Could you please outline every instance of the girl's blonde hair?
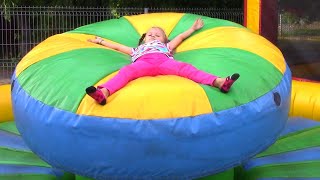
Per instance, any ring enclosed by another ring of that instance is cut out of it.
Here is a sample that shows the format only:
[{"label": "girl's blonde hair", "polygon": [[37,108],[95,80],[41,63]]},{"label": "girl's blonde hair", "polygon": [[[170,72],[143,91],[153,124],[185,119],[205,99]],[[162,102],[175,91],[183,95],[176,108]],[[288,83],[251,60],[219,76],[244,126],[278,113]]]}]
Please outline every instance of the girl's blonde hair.
[{"label": "girl's blonde hair", "polygon": [[[148,31],[153,28],[159,29],[163,34],[165,38],[165,43],[169,42],[168,38],[164,30],[160,27],[154,26],[156,27],[151,27]],[[146,33],[143,33],[139,40],[138,45],[138,46],[142,44],[146,35]]]}]

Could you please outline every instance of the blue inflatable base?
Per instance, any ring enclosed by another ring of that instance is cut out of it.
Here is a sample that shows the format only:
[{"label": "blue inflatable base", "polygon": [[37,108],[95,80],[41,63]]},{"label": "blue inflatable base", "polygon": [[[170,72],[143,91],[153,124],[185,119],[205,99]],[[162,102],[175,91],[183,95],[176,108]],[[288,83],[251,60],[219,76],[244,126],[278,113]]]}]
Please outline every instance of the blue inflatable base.
[{"label": "blue inflatable base", "polygon": [[[281,82],[281,83],[271,91],[259,98],[249,103],[230,109],[218,112],[191,117],[155,120],[139,120],[86,116],[63,110],[44,104],[27,94],[14,77],[12,96],[13,106],[17,127],[28,146],[40,157],[53,166],[69,172],[97,179],[123,179],[127,178],[148,179],[162,178],[179,179],[188,179],[211,175],[237,166],[265,149],[275,141],[285,126],[288,116],[291,88],[291,74],[288,67]],[[282,101],[278,105],[275,101],[276,93]]]}]

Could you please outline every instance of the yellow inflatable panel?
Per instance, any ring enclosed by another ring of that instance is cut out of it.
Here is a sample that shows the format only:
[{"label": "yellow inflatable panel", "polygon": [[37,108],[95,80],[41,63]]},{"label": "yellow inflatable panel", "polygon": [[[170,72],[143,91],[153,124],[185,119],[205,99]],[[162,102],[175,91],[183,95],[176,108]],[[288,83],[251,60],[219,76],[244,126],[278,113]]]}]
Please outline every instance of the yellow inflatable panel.
[{"label": "yellow inflatable panel", "polygon": [[293,80],[292,83],[292,90],[291,101],[290,114],[288,114],[292,117],[302,117],[320,121],[320,83],[314,82],[307,82],[303,81]]},{"label": "yellow inflatable panel", "polygon": [[0,119],[0,123],[2,122],[9,121],[13,120],[12,104],[11,99],[11,86],[7,84],[8,85],[0,85]]},{"label": "yellow inflatable panel", "polygon": [[[270,42],[264,38],[249,31],[247,29],[235,27],[221,27],[219,28],[215,28],[204,31],[193,36],[187,39],[177,48],[176,52],[180,52],[197,49],[204,48],[223,47],[232,48],[236,48],[248,51],[260,56],[267,60],[280,70],[280,72],[284,73],[286,69],[283,56],[280,50]],[[207,40],[210,39],[210,41]],[[214,39],[214,41],[211,40]]]},{"label": "yellow inflatable panel", "polygon": [[[147,30],[154,26],[159,27],[160,27],[164,30],[167,35],[169,35],[178,22],[182,17],[185,14],[171,13],[151,13],[153,14],[148,14],[148,16],[124,16],[134,27],[140,35],[147,32]],[[163,19],[167,19],[164,22]]]},{"label": "yellow inflatable panel", "polygon": [[71,33],[63,33],[65,34],[60,34],[52,36],[47,39],[38,45],[23,58],[18,65],[16,69],[16,74],[18,77],[20,73],[31,65],[39,61],[52,56],[65,52],[81,48],[107,48],[100,45],[88,42],[87,43],[87,39],[92,39],[96,36],[92,35],[79,34],[75,33],[73,34]]},{"label": "yellow inflatable panel", "polygon": [[[188,79],[176,76],[168,76],[144,77],[140,78],[133,81],[117,92],[109,97],[106,106],[96,106],[96,102],[86,94],[78,109],[77,113],[85,115],[105,117],[119,117],[120,114],[122,118],[130,118],[135,117],[142,120],[168,118],[195,116],[203,114],[212,113],[212,108],[205,92],[200,85]],[[103,79],[94,86],[101,84],[107,81],[114,76],[118,72],[116,72]],[[134,106],[141,107],[145,107],[137,112]],[[123,104],[124,100],[130,98],[130,100],[128,104]],[[166,107],[166,112],[161,108]],[[171,93],[163,93],[163,91],[167,91]],[[169,112],[173,112],[173,114],[166,114]],[[154,78],[158,78],[155,82]],[[162,88],[166,86],[166,90]],[[184,90],[180,90],[182,86]]]},{"label": "yellow inflatable panel", "polygon": [[260,10],[261,5],[261,1],[259,0],[246,0],[247,2],[247,10],[246,17],[245,17],[247,21],[247,28],[251,29],[254,33],[259,34],[260,34],[260,17],[261,17],[260,13],[261,9]]}]

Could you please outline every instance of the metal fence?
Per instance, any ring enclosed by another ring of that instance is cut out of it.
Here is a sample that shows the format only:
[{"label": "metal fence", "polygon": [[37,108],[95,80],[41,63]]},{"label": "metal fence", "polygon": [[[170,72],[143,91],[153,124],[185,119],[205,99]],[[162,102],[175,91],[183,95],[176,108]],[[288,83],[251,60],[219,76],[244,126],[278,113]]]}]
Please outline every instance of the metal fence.
[{"label": "metal fence", "polygon": [[293,36],[297,38],[310,39],[318,38],[320,35],[320,20],[310,20],[303,18],[296,18],[292,20],[290,18],[288,21],[287,12],[283,12],[279,14],[279,21],[278,32],[280,40],[282,38],[291,37]]},{"label": "metal fence", "polygon": [[30,51],[34,46],[50,36],[68,31],[84,25],[100,21],[117,18],[126,15],[132,15],[157,12],[177,12],[190,13],[228,20],[242,24],[243,20],[243,9],[226,9],[204,8],[120,8],[114,9],[114,8],[64,7],[8,7],[0,6],[1,13],[0,16],[0,79],[10,78],[16,65],[26,53]]},{"label": "metal fence", "polygon": [[310,14],[310,17],[306,16],[302,17],[294,16],[288,12],[282,12],[279,16],[278,37],[278,41],[277,46],[282,52],[291,70],[293,76],[317,81],[320,81],[320,18],[316,17],[320,15]]}]

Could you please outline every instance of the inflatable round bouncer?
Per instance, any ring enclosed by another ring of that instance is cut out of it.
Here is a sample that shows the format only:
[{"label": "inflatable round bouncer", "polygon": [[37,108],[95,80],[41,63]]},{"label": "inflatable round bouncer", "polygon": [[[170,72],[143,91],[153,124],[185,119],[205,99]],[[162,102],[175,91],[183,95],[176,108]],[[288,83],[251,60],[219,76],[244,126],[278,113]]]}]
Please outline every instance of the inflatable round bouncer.
[{"label": "inflatable round bouncer", "polygon": [[[164,178],[171,179],[203,177],[223,171],[238,165],[264,150],[274,142],[284,127],[288,118],[291,87],[291,73],[280,50],[264,38],[233,22],[191,14],[175,13],[156,13],[122,17],[80,27],[74,30],[52,36],[39,44],[25,56],[17,66],[12,79],[12,103],[17,127],[29,148],[52,166],[69,172],[97,179],[123,179],[128,178],[145,179]],[[238,72],[241,76],[227,94],[221,93],[218,88],[202,85],[181,77],[170,75],[138,78],[110,96],[105,106],[99,105],[84,92],[88,86],[101,84],[114,76],[120,68],[131,63],[130,56],[86,41],[98,36],[105,40],[133,47],[137,46],[140,36],[153,26],[162,27],[170,39],[189,28],[200,16],[206,25],[187,39],[175,50],[175,59],[192,64],[199,69],[223,77]]]}]

